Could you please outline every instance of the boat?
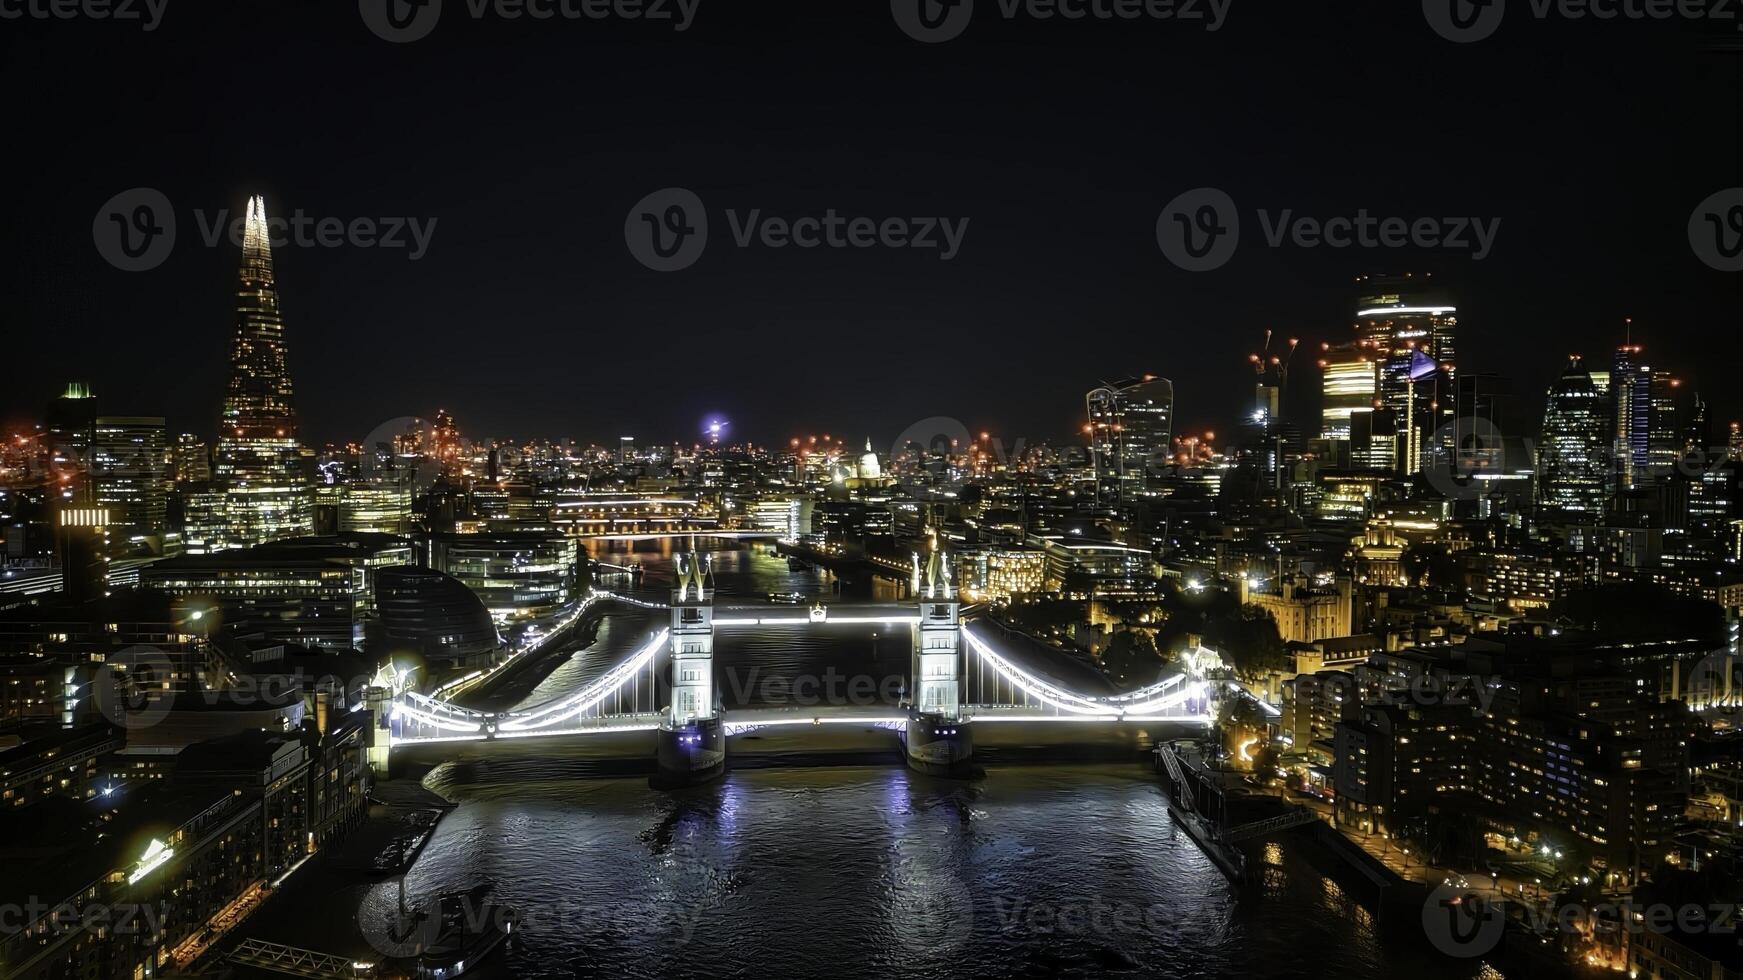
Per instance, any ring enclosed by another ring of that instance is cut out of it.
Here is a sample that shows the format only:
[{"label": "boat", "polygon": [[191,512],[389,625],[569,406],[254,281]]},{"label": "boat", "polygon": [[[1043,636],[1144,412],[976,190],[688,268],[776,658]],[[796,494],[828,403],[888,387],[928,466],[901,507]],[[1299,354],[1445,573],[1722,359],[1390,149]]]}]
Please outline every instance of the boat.
[{"label": "boat", "polygon": [[809,570],[811,566],[798,557],[789,555],[787,559],[787,564],[790,571],[804,571]]},{"label": "boat", "polygon": [[422,980],[453,980],[477,969],[494,952],[512,937],[518,924],[518,913],[505,906],[482,902],[480,893],[475,890],[444,895],[438,899],[438,920],[435,924],[433,937],[418,959],[417,976]]}]

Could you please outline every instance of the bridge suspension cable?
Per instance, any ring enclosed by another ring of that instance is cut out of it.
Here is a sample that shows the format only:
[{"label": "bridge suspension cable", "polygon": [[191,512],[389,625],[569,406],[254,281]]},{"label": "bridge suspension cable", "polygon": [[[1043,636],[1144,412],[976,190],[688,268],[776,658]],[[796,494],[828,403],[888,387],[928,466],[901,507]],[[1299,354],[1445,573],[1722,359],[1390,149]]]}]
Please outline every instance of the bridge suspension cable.
[{"label": "bridge suspension cable", "polygon": [[[1114,718],[1144,716],[1178,707],[1195,694],[1197,685],[1185,685],[1177,678],[1126,694],[1100,698],[1088,697],[1067,691],[1022,669],[995,651],[983,640],[968,628],[964,628],[962,634],[972,650],[1015,688],[1051,707],[1073,714]],[[1162,693],[1171,687],[1179,688],[1171,693]]]},{"label": "bridge suspension cable", "polygon": [[549,727],[570,718],[574,718],[599,705],[633,680],[642,669],[650,666],[667,642],[669,629],[660,629],[645,646],[632,657],[607,671],[575,694],[528,710],[509,713],[501,725],[503,732],[520,732]]}]

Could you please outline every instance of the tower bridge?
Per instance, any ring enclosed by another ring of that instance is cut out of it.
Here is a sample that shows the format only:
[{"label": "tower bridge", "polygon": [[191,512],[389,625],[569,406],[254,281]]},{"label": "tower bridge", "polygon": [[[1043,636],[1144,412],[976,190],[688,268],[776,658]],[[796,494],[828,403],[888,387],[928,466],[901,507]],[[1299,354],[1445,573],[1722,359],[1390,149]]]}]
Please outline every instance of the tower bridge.
[{"label": "tower bridge", "polygon": [[[659,781],[675,785],[710,780],[725,771],[727,737],[768,728],[811,725],[888,729],[898,738],[912,767],[936,775],[957,776],[971,771],[976,727],[1016,722],[1076,724],[1108,728],[1160,722],[1208,725],[1205,682],[1182,672],[1143,689],[1116,695],[1085,694],[1021,665],[963,619],[947,556],[941,550],[912,561],[913,603],[794,606],[716,606],[711,561],[693,548],[679,556],[669,603],[605,593],[602,597],[669,611],[669,621],[631,654],[576,691],[550,701],[503,712],[484,712],[411,691],[372,702],[382,724],[374,762],[385,768],[392,747],[505,740],[574,739],[610,733],[643,732],[654,734]],[[716,632],[748,627],[811,630],[866,623],[908,628],[913,638],[908,690],[901,705],[833,705],[724,709],[716,679],[714,640]]]}]

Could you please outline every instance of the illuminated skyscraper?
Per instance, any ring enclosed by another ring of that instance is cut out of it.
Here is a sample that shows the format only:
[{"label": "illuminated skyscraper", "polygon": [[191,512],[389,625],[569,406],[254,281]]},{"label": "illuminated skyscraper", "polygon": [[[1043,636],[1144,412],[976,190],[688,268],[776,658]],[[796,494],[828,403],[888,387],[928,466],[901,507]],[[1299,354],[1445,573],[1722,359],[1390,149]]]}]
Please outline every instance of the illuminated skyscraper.
[{"label": "illuminated skyscraper", "polygon": [[1161,479],[1160,465],[1169,457],[1174,390],[1170,380],[1148,377],[1100,386],[1086,395],[1090,447],[1095,466],[1098,495],[1105,504],[1132,505]]},{"label": "illuminated skyscraper", "polygon": [[237,321],[230,354],[231,372],[222,415],[215,476],[225,493],[221,534],[207,535],[207,548],[243,547],[312,532],[312,497],[297,436],[297,428],[263,198],[256,196],[248,202],[237,295]]},{"label": "illuminated skyscraper", "polygon": [[1407,276],[1364,276],[1359,282],[1355,328],[1359,344],[1368,347],[1380,361],[1378,382],[1380,407],[1396,412],[1399,429],[1398,470],[1407,474],[1422,470],[1424,449],[1451,451],[1451,430],[1440,431],[1443,423],[1450,422],[1454,404],[1450,381],[1455,371],[1457,310],[1433,284],[1429,277]]},{"label": "illuminated skyscraper", "polygon": [[1321,438],[1344,440],[1351,439],[1352,415],[1372,413],[1378,391],[1378,366],[1373,348],[1358,343],[1326,345],[1320,361],[1323,377]]},{"label": "illuminated skyscraper", "polygon": [[1549,392],[1538,459],[1538,501],[1545,514],[1552,519],[1596,522],[1603,512],[1611,416],[1606,402],[1576,355]]},{"label": "illuminated skyscraper", "polygon": [[96,503],[108,510],[110,546],[116,554],[162,555],[166,528],[166,508],[170,478],[164,419],[160,417],[100,416],[94,420],[89,456],[92,487]]},{"label": "illuminated skyscraper", "polygon": [[1615,483],[1619,489],[1633,488],[1644,477],[1649,463],[1650,407],[1650,368],[1639,363],[1642,346],[1625,344],[1615,349],[1610,377],[1610,395],[1614,407],[1615,443]]},{"label": "illuminated skyscraper", "polygon": [[1679,404],[1681,381],[1673,376],[1667,369],[1652,370],[1649,390],[1650,398],[1650,425],[1648,435],[1648,455],[1650,468],[1655,478],[1667,476],[1674,472],[1687,447],[1687,425],[1683,422]]}]

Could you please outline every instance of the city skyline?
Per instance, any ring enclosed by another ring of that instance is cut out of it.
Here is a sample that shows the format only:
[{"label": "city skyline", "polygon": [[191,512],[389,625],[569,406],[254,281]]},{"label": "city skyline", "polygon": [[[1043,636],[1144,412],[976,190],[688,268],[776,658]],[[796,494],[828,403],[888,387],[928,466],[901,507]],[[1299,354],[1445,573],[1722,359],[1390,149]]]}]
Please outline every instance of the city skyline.
[{"label": "city skyline", "polygon": [[0,388],[0,980],[304,977],[315,980],[619,977],[1320,976],[1348,980],[1505,980],[1524,976],[1743,979],[1743,414],[1741,363],[1743,6],[1730,0],[1375,0],[1331,5],[1230,0],[361,0],[312,5],[270,0],[0,0],[17,156],[36,165],[1,227],[8,379]]},{"label": "city skyline", "polygon": [[[1458,290],[1428,273],[1368,273],[1354,277],[1345,290],[1351,324],[1342,331],[1330,331],[1323,339],[1294,336],[1282,341],[1280,331],[1268,327],[1262,331],[1266,355],[1286,352],[1292,356],[1305,339],[1309,348],[1294,376],[1295,380],[1287,383],[1281,401],[1272,395],[1274,408],[1315,434],[1336,431],[1348,436],[1348,406],[1333,412],[1327,407],[1348,400],[1348,391],[1325,387],[1327,379],[1337,371],[1330,365],[1346,352],[1357,352],[1376,343],[1370,338],[1389,336],[1392,328],[1383,318],[1378,327],[1372,314],[1385,313],[1385,308],[1362,309],[1380,301],[1375,294],[1381,290],[1407,290],[1442,298],[1433,301],[1445,304],[1445,311],[1454,324],[1461,315]],[[243,268],[243,291],[249,291],[249,269],[264,275],[267,311],[274,337],[282,337],[283,327],[278,315],[278,302],[273,280],[270,237],[284,235],[277,218],[269,218],[263,196],[251,194],[244,205],[244,217],[235,223],[233,231]],[[681,423],[671,432],[637,434],[640,441],[676,445],[756,445],[777,449],[795,437],[802,439],[828,430],[823,426],[789,425],[784,435],[778,431],[738,438],[736,434],[749,427],[735,422],[719,409],[721,398],[704,403],[717,407],[700,413],[686,434]],[[1242,421],[1251,409],[1244,398],[1232,399],[1225,395],[1220,401],[1235,401],[1224,414],[1211,415],[1201,409],[1198,415],[1173,428],[1176,435],[1215,430],[1218,426],[1228,429]],[[571,441],[594,447],[611,446],[615,438],[605,433],[578,434],[559,430],[545,430],[534,436],[517,433],[477,433],[480,439],[512,442]],[[1001,442],[1008,437],[1017,445],[1072,444],[1083,430],[1083,414],[1075,419],[1033,435],[1024,432],[1000,433]],[[1403,413],[1402,372],[1410,368],[1396,366],[1384,369],[1367,391],[1377,399],[1375,405],[1397,403],[1398,412]],[[1637,329],[1633,317],[1623,317],[1618,327],[1622,340],[1608,346],[1632,352],[1632,356],[1645,362],[1666,363],[1648,352],[1643,329]],[[288,407],[292,357],[286,354],[281,340],[272,340],[273,350],[265,355],[283,380],[284,390],[275,396]],[[75,386],[104,403],[128,405],[140,400],[140,395],[126,393],[104,402],[103,395],[84,376],[66,379],[64,385],[54,382],[56,394]],[[1511,432],[1506,435],[1530,438],[1539,433],[1534,400],[1526,397],[1513,416],[1528,428],[1523,432]],[[1249,361],[1257,362],[1258,354],[1249,354],[1244,358],[1230,356],[1226,389],[1239,389],[1238,379],[1246,379]],[[199,424],[181,424],[171,417],[171,428],[201,438],[226,438],[225,422],[211,430]],[[445,413],[451,416],[445,406],[432,409],[420,407],[420,414],[399,414],[368,425],[367,432],[399,420],[423,420]],[[893,453],[902,447],[888,442],[888,434],[865,431],[842,437],[850,447],[864,438]],[[22,408],[8,426],[9,433],[28,433],[31,419],[40,409]],[[310,445],[343,446],[363,438],[355,426],[341,434]],[[224,397],[224,416],[231,417],[243,409],[230,405],[237,399],[238,376],[233,365],[229,384],[233,391]],[[961,421],[966,429],[983,432],[987,425],[1000,426],[996,418],[986,417]],[[287,417],[292,444],[300,428],[293,409]],[[1518,366],[1520,375],[1528,378],[1540,372],[1541,365]],[[1713,399],[1695,383],[1688,390],[1711,405]],[[1434,409],[1438,425],[1451,418],[1451,408]],[[1413,403],[1427,410],[1429,394],[1418,393]],[[1158,372],[1145,372],[1142,379],[1174,380]],[[1423,349],[1432,349],[1442,343],[1436,332]],[[1674,378],[1682,372],[1661,368],[1657,372]],[[1727,391],[1718,388],[1720,404],[1727,404]],[[1409,301],[1390,297],[1394,306],[1407,306]],[[1440,307],[1422,307],[1424,313],[1440,313]],[[725,430],[731,428],[734,438],[721,439]],[[239,313],[245,322],[235,329],[244,329],[247,313]],[[1095,381],[1103,385],[1111,383],[1106,377]],[[1688,375],[1680,376],[1679,385],[1690,379]],[[904,433],[914,425],[911,419],[904,428]],[[264,390],[252,398],[268,397]],[[1486,371],[1473,373],[1492,375],[1498,372]],[[234,344],[245,343],[239,334]],[[266,225],[269,220],[274,222],[271,232]],[[1545,389],[1553,391],[1553,384],[1545,384]],[[281,424],[278,437],[285,438]],[[1584,354],[1576,353],[1571,357],[1584,358]],[[1241,338],[1233,338],[1238,348]],[[1451,359],[1444,364],[1451,369]],[[1407,424],[1400,414],[1400,424]]]}]

